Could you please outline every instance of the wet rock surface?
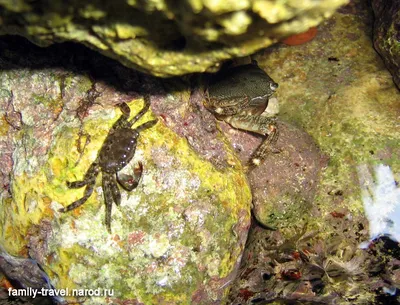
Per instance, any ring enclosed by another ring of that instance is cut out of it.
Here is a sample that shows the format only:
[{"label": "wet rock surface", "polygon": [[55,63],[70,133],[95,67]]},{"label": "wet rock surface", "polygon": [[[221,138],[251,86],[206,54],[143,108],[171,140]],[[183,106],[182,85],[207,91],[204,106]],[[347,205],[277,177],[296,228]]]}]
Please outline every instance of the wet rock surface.
[{"label": "wet rock surface", "polygon": [[[2,122],[0,127],[2,196],[0,221],[4,244],[13,255],[32,256],[40,262],[58,287],[90,288],[95,287],[113,288],[123,296],[105,299],[114,305],[129,302],[136,304],[304,304],[385,304],[399,302],[397,292],[400,288],[398,244],[386,236],[376,237],[366,214],[368,204],[387,211],[389,217],[397,202],[388,200],[381,203],[376,189],[386,187],[398,193],[400,161],[398,118],[400,95],[381,59],[372,47],[372,11],[364,1],[357,0],[344,7],[329,20],[319,25],[316,37],[306,44],[294,46],[276,45],[257,54],[254,59],[279,85],[276,95],[280,103],[278,152],[270,155],[260,167],[248,171],[244,166],[263,138],[232,128],[224,122],[217,122],[202,106],[203,89],[187,79],[157,80],[125,68],[78,46],[67,50],[54,46],[38,57],[42,51],[21,40],[16,44],[10,43],[13,39],[0,40],[2,65],[1,92]],[[140,110],[144,93],[151,93],[152,111],[142,121],[159,117],[159,124],[141,136],[134,163],[143,161],[144,171],[139,187],[130,193],[124,192],[121,207],[113,207],[112,236],[105,232],[103,198],[99,180],[94,194],[82,207],[69,214],[57,214],[57,209],[82,196],[82,190],[70,190],[64,181],[80,179],[96,155],[108,130],[120,114],[115,105],[127,101],[134,114]],[[277,229],[273,231],[264,230],[253,224],[242,260],[240,270],[236,273],[249,225],[250,182],[253,195],[254,212],[263,223]],[[389,181],[379,181],[378,169],[384,167],[393,173]],[[87,304],[103,304],[104,300],[89,299]],[[18,52],[30,46],[26,57]],[[230,289],[228,301],[222,296]],[[113,282],[105,281],[113,275]]]},{"label": "wet rock surface", "polygon": [[[259,168],[259,174],[249,173],[251,184],[260,183],[256,188],[252,188],[254,201],[264,195],[261,217],[267,212],[267,222],[276,225],[277,231],[266,231],[255,225],[251,228],[238,277],[233,283],[228,304],[301,304],[305,303],[332,304],[397,304],[400,300],[395,292],[400,286],[397,274],[397,259],[398,245],[395,241],[388,247],[386,236],[372,241],[373,224],[368,221],[367,202],[376,206],[375,213],[380,209],[395,212],[400,168],[400,159],[398,121],[400,95],[379,55],[374,50],[372,44],[372,10],[362,1],[353,1],[341,9],[329,20],[321,24],[313,41],[297,46],[276,45],[254,56],[258,63],[280,86],[276,94],[280,104],[279,122],[283,122],[280,153],[271,155],[265,162],[266,169]],[[394,188],[392,197],[381,204],[375,190],[380,187],[387,185],[387,190]],[[382,167],[389,168],[394,176],[385,182],[379,182],[378,169]],[[300,174],[302,166],[296,167],[299,158],[306,165],[304,174]],[[251,136],[250,146],[256,147],[261,140]],[[302,194],[297,198],[293,195],[289,206],[286,194]],[[248,152],[249,148],[235,144],[234,148]],[[273,210],[268,204],[276,198]],[[303,189],[304,193],[290,192]],[[273,164],[268,165],[269,159],[273,159]],[[314,184],[309,184],[313,179],[317,179]],[[273,223],[275,215],[279,216]]]},{"label": "wet rock surface", "polygon": [[252,170],[249,174],[249,181],[252,188],[254,210],[253,211],[259,221],[273,228],[280,228],[289,226],[292,221],[307,211],[310,211],[322,169],[326,168],[329,158],[321,153],[310,136],[303,131],[284,123],[279,123],[278,127],[280,131],[280,136],[276,148],[281,152],[272,155],[260,166]]},{"label": "wet rock surface", "polygon": [[221,63],[229,59],[248,55],[294,33],[303,32],[319,23],[333,14],[336,9],[349,2],[348,0],[286,1],[215,1],[201,0],[189,1],[185,0],[175,1],[160,0],[140,1],[91,1],[83,3],[74,3],[55,0],[50,2],[42,1],[13,1],[5,0],[0,3],[0,18],[1,24],[0,35],[21,35],[42,46],[48,46],[54,43],[70,41],[81,43],[128,66],[157,76],[168,77],[196,72],[217,71]]},{"label": "wet rock surface", "polygon": [[[17,39],[9,38],[1,41],[0,103],[2,116],[0,161],[8,166],[1,167],[2,179],[0,231],[2,236],[1,242],[10,254],[20,257],[32,257],[42,265],[57,289],[111,289],[108,295],[86,299],[85,304],[120,304],[128,302],[140,304],[220,304],[237,270],[249,227],[251,194],[241,164],[222,134],[216,129],[210,116],[194,105],[200,105],[201,94],[196,94],[190,99],[190,87],[174,81],[164,86],[158,80],[132,71],[88,50],[72,54],[68,57],[59,57],[64,51],[58,48],[43,50]],[[153,127],[141,132],[134,158],[121,172],[131,175],[140,161],[143,165],[143,174],[137,188],[130,192],[121,189],[121,205],[113,205],[111,223],[112,234],[108,234],[104,221],[104,190],[98,177],[93,193],[81,207],[67,213],[60,213],[59,209],[82,197],[84,188],[68,189],[66,182],[80,180],[96,157],[108,132],[122,113],[116,105],[126,101],[133,117],[143,106],[143,95],[150,92],[155,112],[149,111],[134,127],[158,117],[160,121]],[[182,106],[180,115],[191,120],[186,124],[175,108],[169,108],[175,103]],[[76,62],[84,62],[83,67]]]},{"label": "wet rock surface", "polygon": [[[287,222],[292,222],[294,218],[301,217],[302,213],[309,211],[312,207],[312,203],[319,180],[321,171],[326,167],[329,158],[321,153],[311,137],[299,129],[284,122],[278,121],[277,126],[279,130],[279,139],[274,147],[275,153],[271,153],[261,165],[250,169],[248,173],[248,178],[252,189],[253,199],[253,211],[258,221],[273,228],[287,227]],[[235,130],[228,129],[228,136],[235,147],[240,147],[239,155],[243,163],[248,163],[251,153],[261,143],[260,138]]]},{"label": "wet rock surface", "polygon": [[[368,249],[360,249],[359,245],[363,240],[362,236],[367,234],[367,223],[360,218],[350,219],[350,214],[333,214],[326,221],[335,228],[336,235],[330,235],[318,228],[305,227],[289,239],[284,238],[279,231],[273,232],[264,230],[258,227],[253,227],[248,239],[239,274],[231,289],[229,304],[237,305],[242,304],[266,304],[275,302],[279,304],[300,304],[305,303],[328,304],[397,304],[397,297],[388,293],[398,288],[398,261],[397,254],[399,246],[388,238],[377,239]],[[351,294],[352,300],[343,297]]]}]

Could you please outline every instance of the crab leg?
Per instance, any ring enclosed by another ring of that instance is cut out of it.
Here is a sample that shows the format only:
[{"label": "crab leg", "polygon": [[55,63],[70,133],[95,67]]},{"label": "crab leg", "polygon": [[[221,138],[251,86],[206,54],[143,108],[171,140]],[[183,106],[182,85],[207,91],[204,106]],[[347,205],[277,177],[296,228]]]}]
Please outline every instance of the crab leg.
[{"label": "crab leg", "polygon": [[112,197],[117,206],[119,206],[121,202],[121,195],[118,187],[115,181],[111,180],[109,184],[112,193]]},{"label": "crab leg", "polygon": [[137,114],[129,121],[128,122],[128,126],[126,127],[130,127],[137,121],[149,110],[150,106],[150,97],[149,95],[145,95],[144,98],[144,105],[143,107],[138,114]]},{"label": "crab leg", "polygon": [[225,121],[231,125],[231,126],[239,129],[248,131],[263,135],[268,135],[272,132],[271,127],[275,125],[275,119],[269,117],[263,116],[241,115],[237,115],[239,116],[234,116],[226,118]]},{"label": "crab leg", "polygon": [[249,131],[260,134],[267,137],[257,149],[252,156],[251,161],[252,165],[259,165],[269,152],[271,152],[273,146],[277,141],[279,133],[277,128],[275,124],[275,119],[269,117],[261,116],[242,115],[240,116],[235,116],[224,119],[232,126],[239,129]]},{"label": "crab leg", "polygon": [[112,183],[111,181],[112,177],[110,174],[103,172],[102,183],[103,192],[105,201],[105,222],[107,230],[111,235],[111,216],[113,200],[113,196],[112,191],[110,186]]},{"label": "crab leg", "polygon": [[260,165],[261,161],[265,158],[267,154],[271,152],[274,145],[277,141],[279,134],[279,132],[276,126],[271,125],[269,130],[271,130],[268,136],[261,144],[253,154],[251,158],[251,163],[256,166]]},{"label": "crab leg", "polygon": [[[96,176],[91,179],[92,180],[87,181],[86,186],[87,184],[85,191],[84,196],[78,200],[72,203],[66,207],[59,209],[59,212],[65,212],[70,211],[80,206],[87,201],[87,200],[91,195],[94,189],[95,184],[95,180]],[[77,181],[80,182],[82,181]]]},{"label": "crab leg", "polygon": [[218,115],[227,116],[237,114],[238,110],[238,109],[246,107],[249,103],[249,99],[247,97],[239,96],[232,97],[226,98],[219,102],[218,105],[215,105],[210,98],[208,92],[206,92],[207,96],[206,101],[205,99],[204,104],[207,108],[213,112]]},{"label": "crab leg", "polygon": [[110,131],[110,133],[114,132],[115,130],[119,128],[123,128],[128,122],[128,121],[130,114],[130,109],[128,105],[125,102],[121,104],[120,103],[119,107],[122,113],[122,116],[114,123],[113,127]]},{"label": "crab leg", "polygon": [[152,127],[156,124],[158,120],[157,119],[155,120],[149,121],[141,125],[136,128],[135,127],[135,131],[137,131],[139,133],[144,130]]},{"label": "crab leg", "polygon": [[86,185],[87,185],[88,181],[82,180],[84,181],[76,181],[72,182],[68,181],[66,183],[68,188],[77,189],[75,188],[80,188]]},{"label": "crab leg", "polygon": [[69,189],[70,188],[74,188],[72,189],[79,188],[80,188],[90,183],[91,182],[93,177],[95,178],[97,175],[99,171],[99,167],[97,163],[92,163],[85,175],[83,180],[81,181],[77,181],[71,182],[67,181],[66,183]]}]

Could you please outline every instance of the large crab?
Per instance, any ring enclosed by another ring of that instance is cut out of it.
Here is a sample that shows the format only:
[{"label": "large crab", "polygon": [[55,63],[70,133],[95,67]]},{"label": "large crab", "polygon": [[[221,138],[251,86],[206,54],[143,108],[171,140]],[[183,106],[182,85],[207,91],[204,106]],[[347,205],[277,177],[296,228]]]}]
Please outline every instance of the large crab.
[{"label": "large crab", "polygon": [[144,106],[136,116],[129,120],[130,114],[130,107],[125,103],[119,105],[122,112],[121,116],[114,124],[108,134],[101,148],[95,161],[91,164],[82,181],[67,182],[68,188],[79,188],[86,186],[84,196],[67,206],[58,211],[63,212],[70,211],[84,204],[91,195],[94,188],[97,175],[102,172],[102,185],[104,196],[106,209],[105,214],[105,223],[108,232],[111,233],[111,214],[113,201],[119,207],[121,200],[120,191],[116,181],[127,191],[131,191],[137,187],[141,176],[143,167],[139,162],[139,167],[134,170],[133,176],[118,173],[131,161],[134,156],[138,139],[140,132],[155,125],[158,120],[151,120],[133,129],[131,127],[137,121],[147,112],[150,106],[150,101],[149,96],[144,96]]},{"label": "large crab", "polygon": [[244,130],[260,134],[267,137],[252,155],[251,160],[251,165],[259,165],[268,153],[270,152],[278,137],[278,132],[275,122],[275,117],[267,116],[263,114],[268,105],[269,99],[274,93],[279,86],[267,74],[254,63],[228,69],[217,74],[211,81],[206,92],[206,100],[204,104],[206,108],[212,112],[219,120],[224,120],[233,127]]}]

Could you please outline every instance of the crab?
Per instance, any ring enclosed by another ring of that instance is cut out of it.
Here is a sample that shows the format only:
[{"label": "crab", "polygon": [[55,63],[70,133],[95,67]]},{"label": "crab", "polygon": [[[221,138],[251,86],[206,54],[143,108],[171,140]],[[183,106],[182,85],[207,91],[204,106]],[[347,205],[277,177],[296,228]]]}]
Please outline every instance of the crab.
[{"label": "crab", "polygon": [[258,166],[273,149],[272,149],[278,138],[278,130],[276,126],[276,118],[273,116],[267,116],[263,114],[268,105],[269,98],[274,94],[278,86],[267,74],[254,63],[228,69],[216,75],[211,81],[206,92],[206,100],[203,105],[215,115],[217,119],[222,120],[226,122],[235,128],[257,133],[267,137],[251,156],[250,165]]},{"label": "crab", "polygon": [[67,186],[74,189],[86,186],[83,197],[63,208],[59,209],[60,212],[67,212],[75,209],[84,204],[91,195],[94,189],[96,178],[101,171],[102,175],[102,186],[106,208],[105,213],[105,222],[108,233],[111,233],[111,216],[113,201],[118,207],[121,202],[121,196],[118,184],[127,191],[131,191],[137,187],[143,171],[143,165],[139,161],[139,166],[134,169],[133,176],[119,173],[132,159],[135,153],[138,138],[141,131],[153,127],[157,122],[157,120],[151,120],[133,129],[131,127],[136,122],[147,112],[150,106],[150,100],[149,96],[144,96],[144,106],[136,116],[129,120],[130,114],[130,108],[125,102],[119,105],[122,113],[121,117],[114,123],[107,136],[101,148],[95,161],[91,164],[82,181],[67,182]]}]

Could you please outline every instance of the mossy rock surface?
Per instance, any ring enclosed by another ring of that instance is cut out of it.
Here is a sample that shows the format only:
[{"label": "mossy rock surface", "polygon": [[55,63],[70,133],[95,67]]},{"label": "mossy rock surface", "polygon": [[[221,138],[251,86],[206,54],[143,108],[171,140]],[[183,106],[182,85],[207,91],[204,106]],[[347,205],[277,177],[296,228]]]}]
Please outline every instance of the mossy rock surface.
[{"label": "mossy rock surface", "polygon": [[[258,53],[255,57],[258,63],[280,86],[275,95],[280,103],[279,120],[297,128],[281,128],[283,137],[278,142],[287,144],[250,175],[253,197],[265,207],[258,209],[260,219],[278,229],[270,232],[257,227],[251,229],[239,274],[230,294],[230,304],[270,303],[275,304],[386,304],[399,302],[399,295],[390,293],[400,287],[398,268],[398,226],[400,163],[399,101],[400,94],[382,60],[372,46],[373,12],[364,0],[354,0],[319,26],[317,35],[312,41],[296,46],[278,45]],[[323,158],[310,154],[306,147],[307,143],[317,146]],[[296,129],[304,130],[310,137],[302,137]],[[318,168],[318,176],[308,174]],[[310,186],[314,186],[313,192],[306,191]]]},{"label": "mossy rock surface", "polygon": [[[157,125],[141,133],[134,159],[122,171],[130,175],[139,161],[143,163],[143,175],[137,188],[130,193],[120,188],[122,197],[121,206],[113,205],[111,226],[112,234],[108,233],[105,224],[105,207],[100,173],[97,179],[94,192],[82,206],[67,213],[60,213],[59,209],[82,197],[83,189],[68,189],[66,181],[82,180],[91,163],[95,160],[110,129],[122,113],[115,104],[125,102],[130,106],[132,118],[143,107],[143,99],[136,93],[121,93],[111,86],[86,75],[58,68],[29,69],[5,64],[5,56],[0,77],[1,144],[2,152],[0,221],[1,243],[11,255],[34,258],[42,265],[57,289],[112,289],[113,295],[87,298],[85,304],[118,304],[126,302],[138,304],[219,304],[226,297],[226,292],[238,266],[249,227],[251,194],[241,165],[221,133],[215,130],[212,134],[220,150],[218,154],[225,162],[216,163],[202,155],[191,146],[185,137],[179,135],[170,128],[164,111]],[[190,93],[184,88],[173,93],[151,96],[155,109],[167,108],[174,100],[188,100]],[[149,111],[134,127],[155,118],[156,114]]]},{"label": "mossy rock surface", "polygon": [[305,31],[332,15],[335,10],[342,5],[346,4],[349,0],[337,0],[299,1],[295,0],[281,1],[248,0],[236,1],[185,0],[175,1],[159,0],[143,1],[127,0],[109,1],[95,0],[82,2],[76,1],[18,1],[0,0],[0,35],[11,34],[21,35],[41,46],[47,46],[54,43],[69,41],[81,43],[119,61],[125,65],[158,76],[167,77],[196,72],[215,71],[219,69],[220,63],[229,59],[246,56],[270,45],[287,36]]}]

